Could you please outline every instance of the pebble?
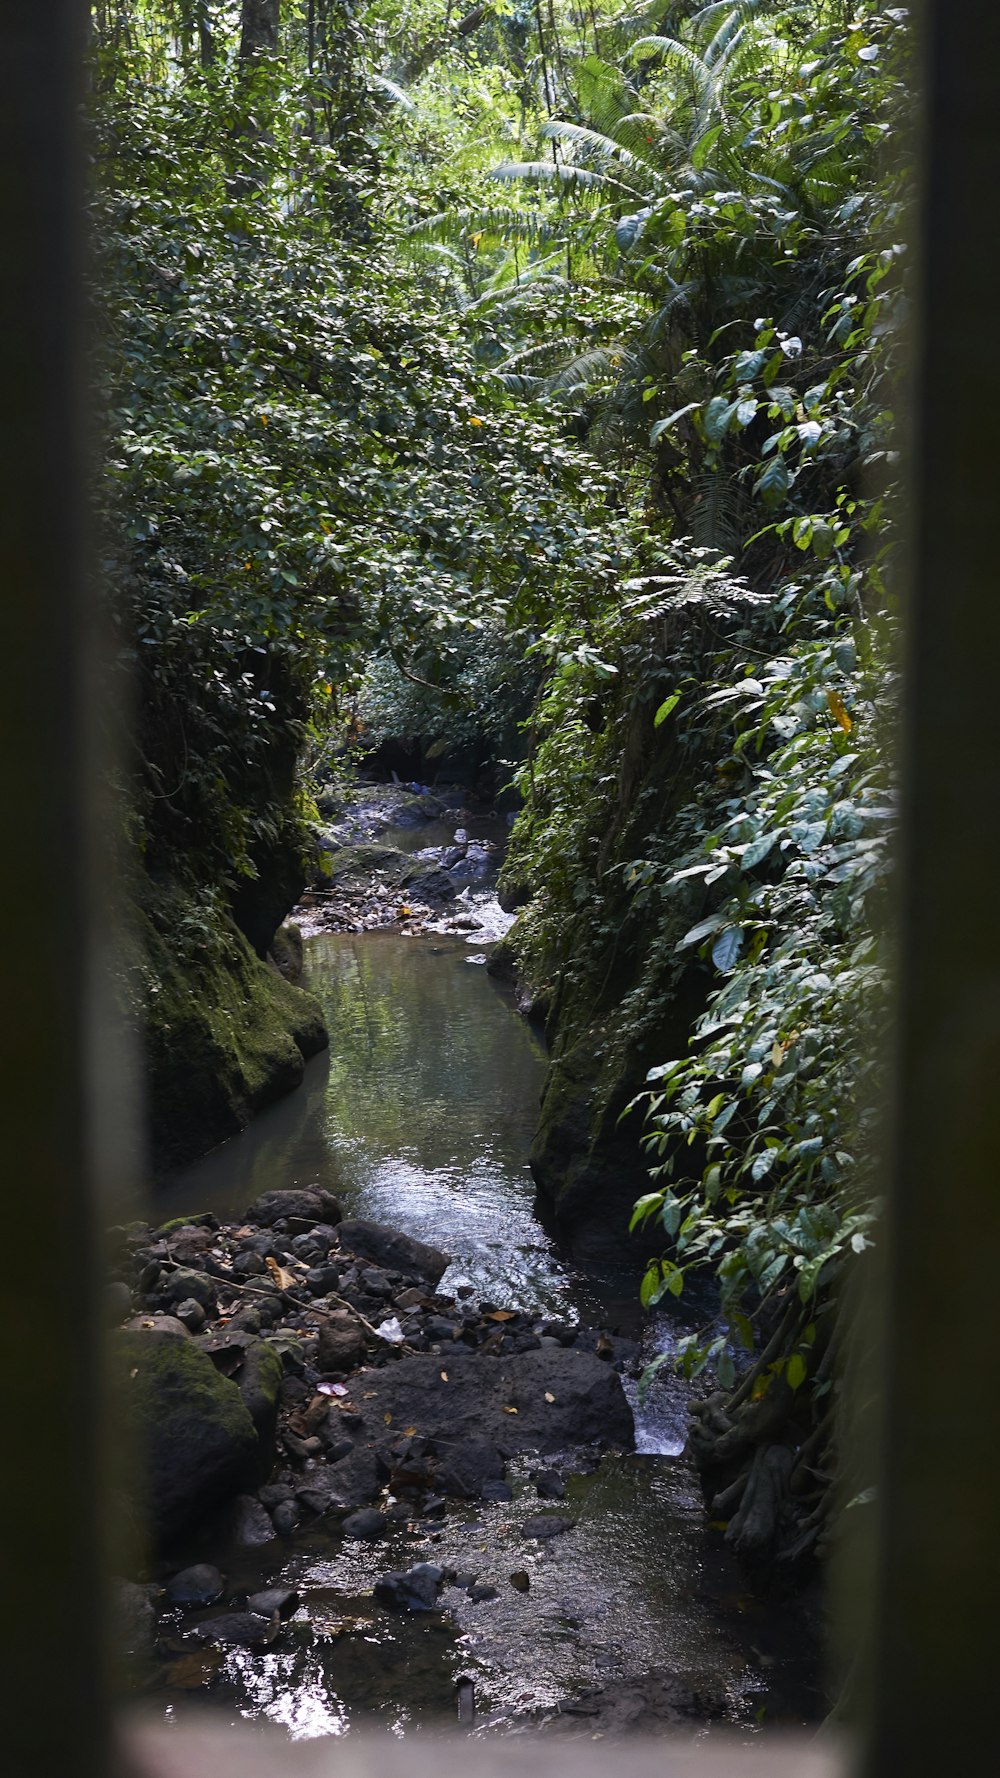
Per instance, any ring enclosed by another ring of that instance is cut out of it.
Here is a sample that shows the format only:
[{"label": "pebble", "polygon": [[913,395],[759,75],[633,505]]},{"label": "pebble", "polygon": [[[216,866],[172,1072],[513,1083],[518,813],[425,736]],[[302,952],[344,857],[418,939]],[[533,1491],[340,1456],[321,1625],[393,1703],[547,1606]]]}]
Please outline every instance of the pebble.
[{"label": "pebble", "polygon": [[272,1521],[275,1531],[282,1536],[290,1536],[298,1526],[300,1518],[298,1506],[294,1500],[288,1500],[279,1503],[272,1512]]}]

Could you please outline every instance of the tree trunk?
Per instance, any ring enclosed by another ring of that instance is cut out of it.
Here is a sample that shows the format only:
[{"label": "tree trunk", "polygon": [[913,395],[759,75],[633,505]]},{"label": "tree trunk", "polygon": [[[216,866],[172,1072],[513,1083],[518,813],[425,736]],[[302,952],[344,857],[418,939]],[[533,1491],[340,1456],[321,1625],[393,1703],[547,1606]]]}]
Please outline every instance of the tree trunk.
[{"label": "tree trunk", "polygon": [[262,53],[276,53],[278,46],[280,19],[280,0],[242,0],[240,54],[241,60],[248,60]]},{"label": "tree trunk", "polygon": [[198,26],[200,59],[203,69],[212,66],[215,60],[215,46],[209,7],[207,0],[199,0],[198,11]]}]

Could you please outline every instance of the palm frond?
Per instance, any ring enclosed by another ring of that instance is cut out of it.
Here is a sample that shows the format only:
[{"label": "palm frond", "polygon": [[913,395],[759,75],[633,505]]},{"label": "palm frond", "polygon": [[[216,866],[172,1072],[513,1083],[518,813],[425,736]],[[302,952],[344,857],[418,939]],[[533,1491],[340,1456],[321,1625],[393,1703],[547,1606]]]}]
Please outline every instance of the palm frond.
[{"label": "palm frond", "polygon": [[385,75],[371,72],[367,76],[371,83],[381,89],[407,112],[413,115],[418,115],[418,106],[407,92],[395,82]]},{"label": "palm frond", "polygon": [[516,181],[530,183],[562,185],[569,189],[589,190],[614,184],[607,175],[588,169],[560,162],[536,161],[532,162],[505,162],[491,170],[490,177],[500,181]]},{"label": "palm frond", "polygon": [[497,205],[444,211],[411,225],[404,233],[404,239],[420,244],[436,242],[448,245],[461,244],[475,234],[488,237],[498,245],[512,238],[534,245],[544,245],[552,240],[554,232],[548,218],[537,211]]},{"label": "palm frond", "polygon": [[658,174],[659,164],[654,156],[641,154],[617,140],[614,135],[606,135],[596,130],[562,120],[552,119],[543,128],[542,133],[545,137],[568,141],[601,157],[615,160],[621,168],[647,176],[651,171]]},{"label": "palm frond", "polygon": [[619,342],[610,346],[592,348],[573,357],[545,380],[544,387],[546,393],[567,395],[580,393],[608,380],[617,380],[624,374],[635,374],[636,355]]},{"label": "palm frond", "polygon": [[631,47],[631,59],[641,61],[659,57],[665,64],[676,63],[690,75],[693,85],[699,94],[712,84],[712,71],[696,51],[676,38],[651,35],[637,40]]}]

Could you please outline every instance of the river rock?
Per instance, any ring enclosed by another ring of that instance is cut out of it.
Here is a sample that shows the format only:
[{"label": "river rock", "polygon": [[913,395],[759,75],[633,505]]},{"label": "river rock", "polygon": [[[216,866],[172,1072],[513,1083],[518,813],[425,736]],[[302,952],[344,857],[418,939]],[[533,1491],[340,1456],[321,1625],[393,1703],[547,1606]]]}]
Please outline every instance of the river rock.
[{"label": "river rock", "polygon": [[367,1505],[378,1497],[382,1489],[383,1472],[374,1448],[358,1444],[349,1454],[337,1462],[326,1465],[322,1471],[316,1472],[296,1492],[298,1498],[311,1506],[311,1500],[306,1492],[310,1481],[314,1492],[318,1485],[325,1497],[325,1504],[317,1510],[343,1511]]},{"label": "river rock", "polygon": [[162,1296],[170,1303],[179,1304],[190,1299],[196,1301],[208,1315],[217,1313],[217,1295],[216,1284],[206,1273],[185,1267],[181,1267],[167,1274],[161,1285]]},{"label": "river rock", "polygon": [[299,1509],[295,1499],[280,1502],[274,1509],[272,1515],[272,1521],[276,1532],[283,1537],[291,1536],[297,1528],[300,1518]]},{"label": "river rock", "polygon": [[125,1280],[117,1279],[108,1283],[105,1294],[105,1304],[108,1321],[113,1325],[121,1323],[132,1311],[132,1294]]},{"label": "river rock", "polygon": [[268,1191],[261,1194],[246,1210],[245,1222],[269,1226],[280,1220],[286,1220],[290,1226],[297,1225],[296,1232],[319,1225],[335,1226],[341,1222],[341,1208],[336,1198],[322,1187],[317,1186],[310,1188]]},{"label": "river rock", "polygon": [[313,1267],[307,1272],[305,1283],[312,1296],[324,1296],[339,1289],[340,1278],[338,1269],[331,1265],[325,1264]]},{"label": "river rock", "polygon": [[559,1472],[554,1469],[537,1469],[530,1472],[530,1479],[535,1485],[537,1494],[542,1498],[560,1500],[565,1496],[565,1481]]},{"label": "river rock", "polygon": [[152,1529],[159,1540],[168,1540],[232,1493],[254,1483],[260,1449],[254,1424],[235,1384],[219,1374],[208,1355],[187,1335],[143,1329],[120,1331],[112,1340],[113,1378],[127,1433],[139,1467],[140,1492],[144,1492]]},{"label": "river rock", "polygon": [[301,1598],[295,1588],[286,1586],[276,1586],[262,1590],[247,1598],[247,1611],[269,1618],[276,1610],[281,1618],[288,1618],[298,1607]]},{"label": "river rock", "polygon": [[497,1358],[459,1351],[438,1355],[415,1354],[366,1376],[366,1408],[375,1424],[383,1424],[388,1413],[392,1424],[411,1424],[445,1450],[472,1438],[494,1443],[501,1451],[553,1453],[583,1443],[634,1449],[634,1420],[617,1373],[592,1354],[558,1347]]},{"label": "river rock", "polygon": [[189,1330],[176,1316],[156,1313],[132,1318],[126,1325],[127,1331],[149,1331],[167,1333],[187,1338]]},{"label": "river rock", "polygon": [[196,1334],[204,1327],[206,1320],[206,1313],[201,1304],[193,1298],[188,1298],[179,1303],[176,1313],[176,1317],[190,1333]]},{"label": "river rock", "polygon": [[174,1604],[185,1606],[202,1606],[214,1603],[221,1595],[224,1589],[224,1578],[221,1572],[211,1564],[199,1563],[178,1572],[167,1583],[166,1590],[169,1600]]},{"label": "river rock", "polygon": [[324,1375],[349,1372],[362,1362],[366,1352],[365,1330],[360,1318],[345,1309],[332,1312],[320,1325],[315,1354],[316,1368]]},{"label": "river rock", "polygon": [[221,1646],[267,1647],[276,1639],[280,1625],[279,1613],[275,1611],[266,1616],[256,1612],[245,1611],[223,1614],[195,1626],[191,1633],[193,1640]]},{"label": "river rock", "polygon": [[560,1535],[573,1528],[575,1521],[560,1516],[540,1514],[529,1518],[521,1528],[523,1537],[542,1541]]},{"label": "river rock", "polygon": [[356,1219],[340,1223],[339,1232],[341,1248],[373,1262],[388,1271],[427,1280],[436,1285],[451,1262],[450,1256],[441,1250],[387,1226],[363,1219]]},{"label": "river rock", "polygon": [[274,1459],[280,1388],[283,1376],[282,1356],[266,1341],[255,1339],[246,1347],[243,1361],[236,1378],[240,1394],[253,1422],[259,1441],[261,1470],[266,1473]]},{"label": "river rock", "polygon": [[364,1541],[378,1541],[384,1534],[389,1524],[385,1514],[373,1508],[365,1508],[348,1516],[343,1522],[342,1529],[345,1536]]},{"label": "river rock", "polygon": [[423,1611],[435,1609],[444,1580],[444,1571],[439,1565],[419,1562],[406,1572],[391,1572],[377,1579],[374,1589],[375,1597],[382,1602],[407,1611]]},{"label": "river rock", "polygon": [[276,1534],[269,1514],[263,1505],[251,1495],[241,1495],[234,1501],[232,1521],[232,1532],[235,1542],[246,1548],[257,1548],[273,1540]]}]

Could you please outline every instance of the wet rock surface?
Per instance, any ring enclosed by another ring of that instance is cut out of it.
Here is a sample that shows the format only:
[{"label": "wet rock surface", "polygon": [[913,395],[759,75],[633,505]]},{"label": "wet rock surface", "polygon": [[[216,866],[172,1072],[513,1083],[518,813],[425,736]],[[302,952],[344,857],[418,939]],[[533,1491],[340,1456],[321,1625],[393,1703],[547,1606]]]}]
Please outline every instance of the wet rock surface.
[{"label": "wet rock surface", "polygon": [[[389,1493],[407,1515],[434,1517],[450,1499],[504,1502],[512,1498],[504,1466],[517,1453],[548,1455],[576,1447],[632,1449],[633,1417],[617,1371],[635,1359],[632,1342],[434,1291],[450,1256],[400,1231],[365,1219],[343,1220],[329,1192],[306,1190],[262,1193],[237,1225],[208,1216],[153,1229],[142,1223],[118,1232],[119,1304],[129,1324],[114,1335],[114,1356],[128,1417],[147,1468],[152,1529],[163,1546],[228,1502],[227,1534],[239,1546],[255,1549],[325,1518],[347,1515],[346,1534],[365,1541],[382,1535],[388,1522],[380,1502]],[[182,1600],[173,1579],[171,1602],[195,1604],[200,1574],[211,1592],[218,1571],[201,1566],[187,1570],[190,1599]],[[203,1309],[201,1327],[186,1327],[166,1312],[180,1294]],[[538,1470],[540,1494],[562,1483],[557,1471]],[[320,1281],[311,1262],[319,1254],[329,1262]],[[552,1520],[536,1536],[554,1535]],[[317,1282],[336,1286],[318,1295]]]},{"label": "wet rock surface", "polygon": [[[392,926],[412,932],[431,930],[476,932],[482,924],[468,898],[471,889],[492,882],[499,867],[505,820],[490,810],[464,807],[465,792],[459,787],[444,787],[439,793],[421,785],[359,784],[348,795],[320,797],[317,802],[326,821],[315,833],[315,861],[310,884],[294,916],[301,931],[360,931]],[[501,935],[490,931],[485,943]]]}]

